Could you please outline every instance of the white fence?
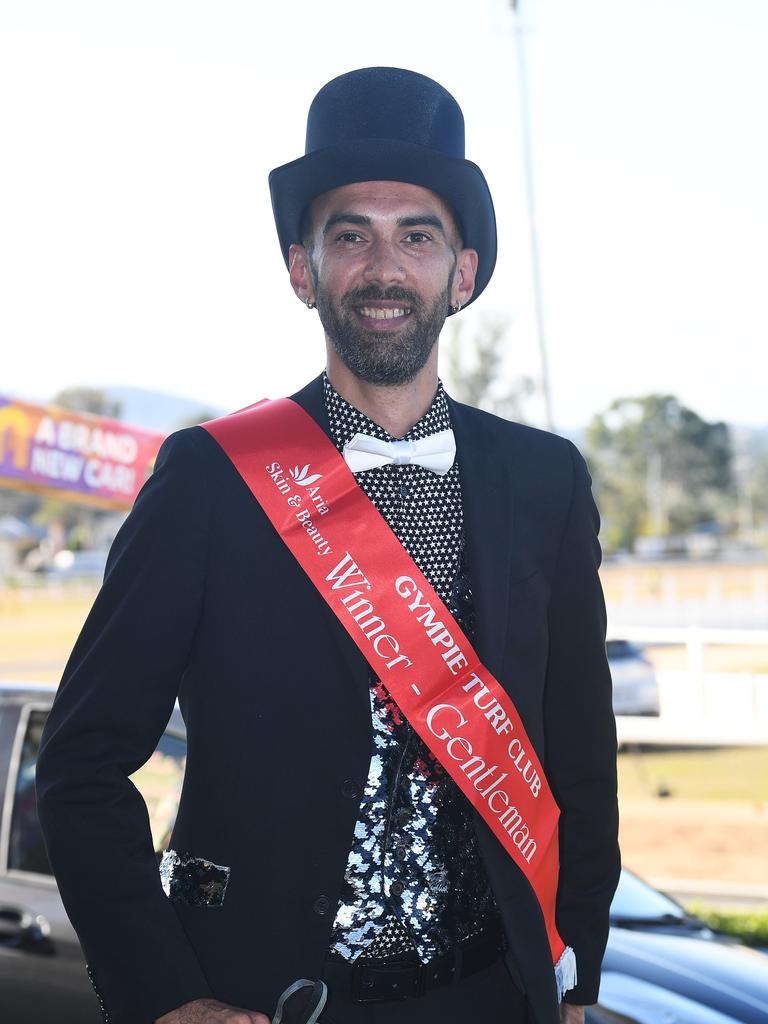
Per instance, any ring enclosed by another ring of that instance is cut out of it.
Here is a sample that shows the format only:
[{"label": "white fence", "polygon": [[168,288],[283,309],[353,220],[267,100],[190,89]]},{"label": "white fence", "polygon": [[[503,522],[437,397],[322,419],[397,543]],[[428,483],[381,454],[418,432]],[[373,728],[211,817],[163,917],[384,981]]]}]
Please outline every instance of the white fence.
[{"label": "white fence", "polygon": [[696,627],[680,628],[615,627],[609,630],[609,635],[643,644],[678,644],[686,646],[687,664],[683,670],[657,670],[660,693],[660,715],[657,719],[622,715],[616,720],[620,743],[641,743],[707,745],[768,745],[768,673],[750,672],[705,672],[704,650],[707,645],[726,645],[768,647],[768,630],[704,629]]}]

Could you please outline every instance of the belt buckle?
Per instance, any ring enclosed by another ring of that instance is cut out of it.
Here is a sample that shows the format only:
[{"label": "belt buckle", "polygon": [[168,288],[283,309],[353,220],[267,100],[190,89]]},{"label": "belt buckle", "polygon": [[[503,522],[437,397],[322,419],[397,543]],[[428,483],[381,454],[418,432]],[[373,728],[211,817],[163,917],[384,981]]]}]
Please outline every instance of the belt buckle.
[{"label": "belt buckle", "polygon": [[[396,1001],[423,994],[425,973],[421,966],[412,964],[377,966],[361,963],[352,965],[351,988],[350,996],[353,1002],[362,1004],[379,1002]],[[377,975],[383,978],[396,973],[402,974],[403,990],[395,993],[391,989],[383,993],[371,994],[371,989],[375,989],[375,980]],[[364,976],[367,972],[370,980],[367,985]]]},{"label": "belt buckle", "polygon": [[362,975],[366,968],[366,964],[354,963],[351,966],[351,973],[350,996],[351,1000],[356,1003],[363,1003],[371,1001],[370,998],[366,998],[366,993],[364,988]]}]

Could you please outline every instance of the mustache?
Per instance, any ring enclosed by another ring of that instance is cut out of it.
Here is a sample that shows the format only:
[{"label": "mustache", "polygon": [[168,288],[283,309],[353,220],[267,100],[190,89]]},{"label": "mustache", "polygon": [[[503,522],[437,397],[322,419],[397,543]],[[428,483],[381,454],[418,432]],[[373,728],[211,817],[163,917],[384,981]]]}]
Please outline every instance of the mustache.
[{"label": "mustache", "polygon": [[367,301],[381,300],[402,302],[412,309],[421,307],[421,300],[417,293],[397,285],[384,289],[370,285],[347,292],[342,299],[342,305],[346,308],[358,306]]}]

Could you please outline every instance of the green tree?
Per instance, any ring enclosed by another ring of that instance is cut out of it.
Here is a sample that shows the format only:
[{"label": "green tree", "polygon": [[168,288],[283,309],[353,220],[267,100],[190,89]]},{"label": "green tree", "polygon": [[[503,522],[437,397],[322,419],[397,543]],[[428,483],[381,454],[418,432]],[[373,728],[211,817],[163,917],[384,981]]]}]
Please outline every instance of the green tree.
[{"label": "green tree", "polygon": [[89,413],[119,420],[122,411],[121,404],[118,400],[109,399],[102,389],[79,386],[75,386],[60,391],[53,397],[52,404],[74,411]]},{"label": "green tree", "polygon": [[504,372],[504,342],[510,322],[505,318],[498,317],[485,319],[477,333],[470,335],[463,321],[451,322],[441,347],[445,358],[446,381],[451,395],[457,400],[510,419],[525,422],[524,401],[536,391],[536,384],[530,377],[520,376],[510,379]]},{"label": "green tree", "polygon": [[194,426],[215,418],[221,414],[202,405],[199,410],[193,414],[183,417],[177,421],[176,429],[180,429],[185,427]]},{"label": "green tree", "polygon": [[768,453],[756,455],[750,476],[748,491],[748,496],[751,506],[751,510],[754,524],[758,524],[764,528],[768,526]]},{"label": "green tree", "polygon": [[734,505],[731,438],[728,426],[722,422],[708,422],[671,395],[654,394],[641,397],[616,399],[606,412],[595,416],[587,428],[585,446],[603,519],[603,537],[607,548],[630,548],[638,536],[678,534],[704,522],[717,522],[724,526],[732,526]]},{"label": "green tree", "polygon": [[750,430],[742,449],[740,462],[741,476],[740,482],[742,499],[745,506],[743,518],[747,527],[768,528],[768,428]]}]

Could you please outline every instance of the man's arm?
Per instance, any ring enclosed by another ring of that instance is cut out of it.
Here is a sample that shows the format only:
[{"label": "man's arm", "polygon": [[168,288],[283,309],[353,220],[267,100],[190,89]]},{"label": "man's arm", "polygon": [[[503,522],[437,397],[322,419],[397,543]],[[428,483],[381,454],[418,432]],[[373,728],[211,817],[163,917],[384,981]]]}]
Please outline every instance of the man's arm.
[{"label": "man's arm", "polygon": [[577,1005],[566,1002],[561,1002],[559,1010],[561,1024],[585,1024],[585,1011],[586,1007],[583,1005]]},{"label": "man's arm", "polygon": [[563,997],[574,1007],[562,1010],[567,1021],[577,1007],[596,1002],[598,994],[600,967],[607,939],[610,902],[619,878],[618,817],[616,790],[616,737],[612,701],[612,683],[605,650],[606,615],[602,591],[598,576],[601,554],[597,536],[600,520],[590,490],[591,479],[582,455],[572,446],[573,480],[571,502],[553,577],[549,613],[549,657],[545,698],[546,772],[560,809],[560,872],[556,916],[560,936],[576,953],[578,984]]},{"label": "man's arm", "polygon": [[186,1004],[157,1020],[154,1024],[270,1024],[270,1018],[264,1014],[242,1009],[225,1004],[213,999],[199,999]]},{"label": "man's arm", "polygon": [[208,546],[209,502],[193,429],[169,436],[159,452],[154,473],[144,486],[110,551],[104,582],[69,659],[45,729],[37,769],[37,789],[40,820],[63,902],[81,941],[95,985],[113,1022],[143,1024],[193,999],[211,996],[209,986],[173,908],[162,889],[144,801],[128,777],[150,757],[169,720],[201,609]]}]

